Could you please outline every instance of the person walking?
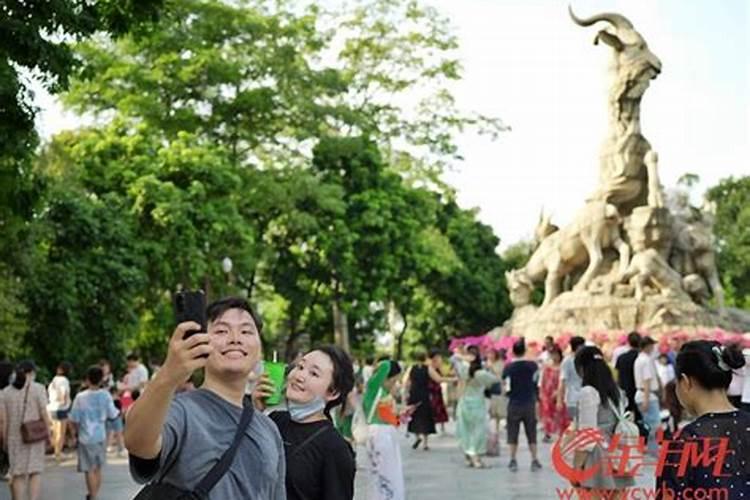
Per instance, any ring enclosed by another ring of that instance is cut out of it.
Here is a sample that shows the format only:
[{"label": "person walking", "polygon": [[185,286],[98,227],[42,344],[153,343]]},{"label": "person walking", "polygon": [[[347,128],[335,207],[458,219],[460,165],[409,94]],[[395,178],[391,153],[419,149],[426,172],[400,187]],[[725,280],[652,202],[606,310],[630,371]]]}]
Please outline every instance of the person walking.
[{"label": "person walking", "polygon": [[576,430],[595,429],[604,442],[595,442],[575,449],[573,468],[597,471],[591,477],[574,486],[593,491],[605,498],[619,499],[622,491],[635,484],[633,475],[619,475],[599,465],[609,463],[608,448],[618,422],[618,417],[625,413],[625,399],[617,385],[601,350],[594,346],[586,346],[577,352],[574,365],[582,380],[582,386],[577,403]]},{"label": "person walking", "polygon": [[15,380],[2,391],[2,424],[2,435],[0,439],[7,447],[9,458],[10,489],[13,500],[38,500],[41,489],[41,474],[44,469],[45,439],[29,443],[24,441],[21,430],[22,424],[43,419],[49,428],[52,424],[46,409],[47,401],[45,386],[34,381],[37,369],[32,360],[19,362],[15,371]]},{"label": "person walking", "polygon": [[585,346],[585,338],[578,336],[573,336],[569,342],[571,352],[563,361],[561,365],[560,378],[560,383],[558,389],[558,406],[566,408],[569,418],[575,421],[575,415],[578,397],[581,387],[581,379],[575,369],[574,361],[577,351]]},{"label": "person walking", "polygon": [[635,362],[640,352],[641,335],[636,332],[632,332],[628,334],[627,341],[630,349],[618,357],[615,363],[617,374],[619,387],[625,392],[627,399],[627,411],[630,411],[634,416],[636,421],[641,421],[641,415],[638,406],[635,402],[635,395],[637,391],[634,375],[634,368]]},{"label": "person walking", "polygon": [[[430,405],[432,410],[435,423],[440,426],[440,430],[441,434],[445,434],[445,423],[449,421],[449,417],[443,397],[442,384],[436,381],[431,377],[428,382],[428,388],[430,396]],[[440,350],[436,349],[432,349],[429,354],[430,360],[430,365],[439,377],[443,377],[442,369],[443,359]]]},{"label": "person walking", "polygon": [[679,461],[668,460],[656,480],[658,491],[670,491],[673,498],[688,498],[698,492],[716,492],[725,498],[740,499],[750,497],[750,414],[734,407],[729,400],[727,392],[733,373],[745,366],[745,360],[738,346],[723,346],[716,341],[698,340],[685,343],[677,355],[675,363],[676,379],[676,394],[682,406],[697,419],[685,426],[675,438],[667,443],[670,456],[705,455],[722,446],[722,439],[729,449],[720,455],[723,462],[720,473],[714,471],[717,459],[692,462],[689,468],[680,470]]},{"label": "person walking", "polygon": [[641,339],[641,350],[634,364],[634,379],[636,387],[635,402],[638,406],[644,422],[648,429],[648,450],[650,454],[656,455],[658,448],[656,437],[661,421],[659,397],[661,393],[661,388],[655,364],[655,360],[658,353],[655,348],[656,343],[650,336],[646,336]]},{"label": "person walking", "polygon": [[561,433],[566,428],[569,423],[569,419],[565,408],[557,404],[557,390],[559,386],[560,372],[560,368],[562,361],[562,352],[558,346],[555,346],[549,350],[549,361],[542,369],[539,385],[540,389],[540,408],[539,413],[542,421],[544,434],[543,442],[552,442],[552,435]]},{"label": "person walking", "polygon": [[87,500],[96,500],[102,483],[102,470],[106,462],[106,451],[107,443],[106,422],[119,415],[119,411],[115,406],[109,391],[101,387],[103,372],[99,366],[95,365],[87,370],[85,381],[86,389],[76,395],[70,414],[71,423],[78,429],[78,439],[77,456],[78,462],[77,471],[84,474],[88,493]]},{"label": "person walking", "polygon": [[400,447],[396,429],[400,422],[392,394],[402,370],[396,361],[386,359],[381,361],[368,379],[362,401],[362,409],[367,428],[366,451],[366,459],[373,476],[367,487],[367,498],[374,500],[405,500],[406,496]]},{"label": "person walking", "polygon": [[439,384],[452,380],[451,378],[443,377],[431,366],[424,351],[418,351],[415,356],[416,364],[412,366],[409,376],[409,393],[407,404],[414,409],[407,428],[409,432],[417,436],[412,448],[417,449],[421,443],[425,451],[429,450],[428,436],[435,433],[435,420],[430,401],[429,381]]},{"label": "person walking", "polygon": [[511,458],[509,464],[509,469],[515,473],[518,469],[516,457],[517,455],[520,426],[522,422],[532,456],[531,471],[541,470],[542,466],[537,457],[536,410],[537,394],[538,366],[536,362],[526,359],[526,347],[525,342],[522,338],[514,344],[512,350],[515,359],[505,367],[502,378],[507,381],[510,387],[508,394],[509,401],[508,406],[507,440],[509,445]]},{"label": "person walking", "polygon": [[49,401],[47,406],[47,410],[53,423],[52,428],[52,443],[56,461],[60,462],[67,432],[68,416],[71,405],[71,390],[68,376],[71,372],[72,366],[69,362],[63,361],[58,365],[55,376],[50,383],[47,389]]},{"label": "person walking", "polygon": [[456,416],[456,434],[467,463],[470,467],[479,468],[486,468],[479,456],[486,454],[487,440],[488,414],[484,392],[493,384],[499,382],[500,378],[483,368],[479,350],[477,346],[470,346],[465,355],[455,354],[459,377],[464,381],[464,388],[463,393],[458,402]]},{"label": "person walking", "polygon": [[[490,438],[492,443],[498,442],[501,420],[506,419],[507,415],[507,399],[503,394],[501,382],[497,382],[489,387],[486,393],[489,397],[490,401],[489,406],[489,414],[490,418],[494,423],[494,433]],[[487,353],[487,369],[497,377],[501,377],[505,366],[505,349],[501,352],[491,348]]]}]

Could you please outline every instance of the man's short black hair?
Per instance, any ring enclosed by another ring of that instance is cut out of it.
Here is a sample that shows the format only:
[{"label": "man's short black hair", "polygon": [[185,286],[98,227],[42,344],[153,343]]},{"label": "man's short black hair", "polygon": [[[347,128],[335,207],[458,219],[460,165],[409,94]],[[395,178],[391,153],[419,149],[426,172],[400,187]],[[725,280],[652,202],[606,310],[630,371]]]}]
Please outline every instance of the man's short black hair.
[{"label": "man's short black hair", "polygon": [[641,350],[644,350],[650,346],[653,345],[657,343],[654,339],[649,336],[645,336],[641,339],[640,346]]},{"label": "man's short black hair", "polygon": [[628,338],[628,343],[631,348],[636,348],[636,349],[640,347],[641,337],[639,333],[634,331],[634,332],[629,333]]},{"label": "man's short black hair", "polygon": [[261,319],[246,300],[240,297],[234,297],[230,296],[215,301],[208,305],[206,312],[207,317],[209,322],[213,322],[220,318],[225,312],[231,309],[239,309],[247,311],[251,316],[256,326],[258,333],[262,333],[263,324]]},{"label": "man's short black hair", "polygon": [[140,359],[138,354],[134,352],[131,352],[126,356],[126,360],[129,361],[139,361],[139,359]]},{"label": "man's short black hair", "polygon": [[579,336],[573,336],[569,341],[572,352],[576,352],[579,348],[585,345],[585,340],[583,337]]},{"label": "man's short black hair", "polygon": [[526,344],[524,338],[521,338],[515,342],[512,347],[512,351],[515,357],[520,357],[526,354]]},{"label": "man's short black hair", "polygon": [[94,365],[89,367],[87,371],[86,378],[90,384],[94,386],[98,386],[101,384],[103,377],[103,371],[100,366]]}]

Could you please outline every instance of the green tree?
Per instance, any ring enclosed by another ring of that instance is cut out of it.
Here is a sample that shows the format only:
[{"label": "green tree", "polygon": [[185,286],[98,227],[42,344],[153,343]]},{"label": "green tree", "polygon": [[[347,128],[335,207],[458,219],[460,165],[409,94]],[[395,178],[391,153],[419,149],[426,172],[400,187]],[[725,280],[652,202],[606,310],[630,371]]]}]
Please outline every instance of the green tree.
[{"label": "green tree", "polygon": [[316,29],[315,10],[300,16],[280,9],[267,12],[257,7],[261,2],[228,3],[217,0],[186,0],[173,4],[149,33],[123,37],[116,43],[93,39],[76,47],[82,63],[64,102],[79,113],[116,114],[124,126],[132,130],[145,123],[171,141],[180,133],[189,133],[226,148],[233,163],[277,168],[281,160],[287,160],[302,147],[303,141],[316,137],[325,126],[326,116],[338,110],[325,104],[325,98],[344,89],[336,71],[326,68],[314,69],[310,56],[324,43]]},{"label": "green tree", "polygon": [[499,119],[476,113],[466,112],[457,106],[452,87],[462,76],[462,69],[457,57],[458,40],[447,18],[435,8],[417,0],[369,0],[334,9],[323,18],[330,41],[328,49],[336,55],[337,65],[347,86],[346,94],[339,96],[340,102],[353,110],[354,129],[368,135],[378,142],[388,163],[409,181],[417,181],[441,189],[448,189],[439,178],[452,161],[462,159],[456,142],[456,135],[468,128],[493,137],[508,129]]},{"label": "green tree", "polygon": [[717,203],[717,210],[714,229],[718,242],[718,268],[726,293],[727,303],[736,307],[748,309],[750,305],[750,176],[736,178],[732,177],[723,180],[708,190],[706,198]]},{"label": "green tree", "polygon": [[118,36],[146,22],[155,20],[163,6],[163,0],[59,0],[52,2],[39,2],[19,0],[5,0],[0,6],[0,104],[0,137],[4,138],[0,145],[0,167],[8,168],[15,158],[27,157],[36,145],[36,133],[34,129],[34,119],[36,111],[29,82],[30,75],[36,77],[50,93],[56,94],[67,88],[70,76],[77,63],[71,47],[75,41],[101,31]]},{"label": "green tree", "polygon": [[94,362],[104,354],[116,357],[122,354],[123,340],[134,331],[136,320],[134,296],[144,281],[144,258],[127,216],[116,198],[108,196],[100,198],[81,191],[67,183],[53,187],[45,198],[43,211],[34,227],[33,273],[24,279],[25,303],[28,309],[29,330],[24,343],[39,363],[50,368],[65,358],[80,367]]}]

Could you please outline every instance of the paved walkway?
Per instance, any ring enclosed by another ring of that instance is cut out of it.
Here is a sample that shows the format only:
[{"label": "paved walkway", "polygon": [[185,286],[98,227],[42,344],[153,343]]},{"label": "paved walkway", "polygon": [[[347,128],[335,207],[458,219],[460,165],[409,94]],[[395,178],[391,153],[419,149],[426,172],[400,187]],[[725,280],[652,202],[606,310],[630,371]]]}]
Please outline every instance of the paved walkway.
[{"label": "paved walkway", "polygon": [[[465,465],[463,457],[457,447],[455,438],[451,434],[432,438],[430,443],[431,451],[412,450],[406,437],[402,437],[402,455],[404,464],[408,500],[437,500],[552,499],[559,498],[555,489],[568,487],[551,467],[549,460],[550,445],[540,444],[540,459],[545,467],[539,472],[530,472],[530,456],[526,447],[522,445],[518,455],[519,469],[518,473],[511,473],[507,468],[508,455],[507,446],[503,444],[500,457],[484,460],[491,468],[484,470],[469,469]],[[72,500],[85,498],[85,488],[82,474],[76,473],[75,460],[71,459],[59,465],[49,462],[43,477],[43,500]],[[132,498],[139,488],[128,476],[127,459],[111,456],[103,478],[103,486],[99,500],[124,500]],[[357,470],[356,500],[367,500],[364,487],[369,478],[366,470]],[[638,485],[649,488],[653,486],[653,478],[641,477]],[[0,500],[11,499],[6,485],[0,485]],[[359,449],[359,455],[364,456],[364,449]]]}]

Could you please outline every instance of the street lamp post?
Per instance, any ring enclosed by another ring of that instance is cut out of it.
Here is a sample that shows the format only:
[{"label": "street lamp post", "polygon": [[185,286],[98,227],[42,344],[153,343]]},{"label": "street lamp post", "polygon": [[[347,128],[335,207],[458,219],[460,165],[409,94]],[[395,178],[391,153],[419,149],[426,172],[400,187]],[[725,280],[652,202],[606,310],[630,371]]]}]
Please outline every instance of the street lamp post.
[{"label": "street lamp post", "polygon": [[227,288],[230,289],[231,287],[231,272],[233,268],[233,263],[230,257],[226,256],[221,262],[223,272],[225,273],[226,277]]}]

